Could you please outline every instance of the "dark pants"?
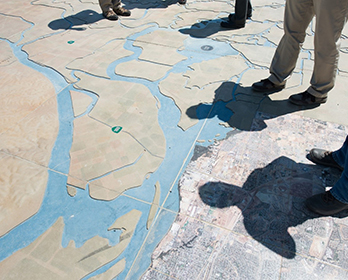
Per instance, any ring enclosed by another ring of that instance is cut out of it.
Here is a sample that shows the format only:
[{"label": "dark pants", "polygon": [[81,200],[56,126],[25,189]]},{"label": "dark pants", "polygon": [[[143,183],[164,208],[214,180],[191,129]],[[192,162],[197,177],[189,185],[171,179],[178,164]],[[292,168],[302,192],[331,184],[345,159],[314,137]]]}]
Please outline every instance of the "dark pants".
[{"label": "dark pants", "polygon": [[235,23],[238,24],[245,24],[246,19],[252,15],[252,7],[250,1],[251,0],[236,0],[235,5]]}]

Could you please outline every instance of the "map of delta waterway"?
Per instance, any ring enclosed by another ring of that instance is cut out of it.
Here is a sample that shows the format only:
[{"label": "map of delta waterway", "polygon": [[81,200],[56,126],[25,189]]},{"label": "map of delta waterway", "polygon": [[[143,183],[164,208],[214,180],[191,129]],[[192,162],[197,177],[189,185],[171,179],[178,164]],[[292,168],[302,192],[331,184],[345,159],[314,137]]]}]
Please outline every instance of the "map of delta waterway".
[{"label": "map of delta waterway", "polygon": [[[339,176],[339,171],[312,165],[304,155],[306,149],[320,144],[325,147],[339,148],[348,131],[347,100],[343,98],[347,83],[348,42],[345,29],[342,36],[341,53],[335,91],[327,104],[313,110],[306,110],[289,105],[286,100],[293,91],[305,90],[309,83],[313,61],[313,22],[309,27],[297,66],[284,91],[271,95],[256,94],[249,88],[252,83],[266,76],[275,49],[283,33],[284,0],[253,0],[253,17],[247,20],[246,27],[238,30],[221,29],[220,24],[234,9],[234,1],[189,1],[185,6],[173,1],[149,0],[126,0],[122,3],[133,15],[110,22],[103,17],[97,0],[15,0],[0,2],[0,93],[2,101],[0,112],[0,272],[0,279],[277,279],[295,279],[300,274],[312,279],[319,273],[328,279],[345,279],[348,275],[348,268],[344,261],[347,243],[348,219],[311,216],[300,202],[312,194],[332,185]],[[324,135],[319,143],[315,140]]]}]

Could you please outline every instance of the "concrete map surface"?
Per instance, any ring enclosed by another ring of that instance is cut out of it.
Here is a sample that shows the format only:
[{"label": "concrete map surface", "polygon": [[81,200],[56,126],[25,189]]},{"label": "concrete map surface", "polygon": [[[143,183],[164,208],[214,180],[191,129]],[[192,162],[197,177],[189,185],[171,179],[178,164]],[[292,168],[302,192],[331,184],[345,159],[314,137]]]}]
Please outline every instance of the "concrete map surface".
[{"label": "concrete map surface", "polygon": [[315,108],[305,108],[292,105],[286,99],[292,94],[307,90],[314,62],[314,19],[307,30],[296,68],[283,91],[267,95],[253,92],[250,84],[268,76],[270,63],[283,31],[284,0],[252,0],[253,14],[244,28],[236,30],[221,29],[220,24],[234,9],[235,1],[189,1],[183,6],[172,0],[126,0],[122,3],[133,15],[111,22],[103,17],[97,0],[13,0],[0,2],[0,93],[2,101],[0,111],[0,279],[318,279],[348,279],[348,211],[332,217],[320,217],[305,208],[303,202],[308,197],[332,187],[341,174],[338,170],[312,164],[306,156],[311,148],[339,149],[348,132],[348,26],[342,32],[336,85],[330,93],[327,103]]}]

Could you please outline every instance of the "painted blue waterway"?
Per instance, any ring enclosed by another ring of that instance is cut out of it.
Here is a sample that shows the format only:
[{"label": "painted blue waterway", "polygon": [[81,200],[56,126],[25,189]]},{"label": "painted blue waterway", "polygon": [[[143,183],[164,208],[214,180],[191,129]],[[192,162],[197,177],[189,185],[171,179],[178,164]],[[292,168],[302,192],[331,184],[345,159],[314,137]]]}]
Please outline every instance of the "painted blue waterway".
[{"label": "painted blue waterway", "polygon": [[[15,55],[21,63],[45,75],[53,83],[57,96],[59,119],[60,127],[49,165],[49,175],[47,187],[41,208],[36,214],[0,238],[0,261],[11,255],[16,251],[27,246],[54,224],[59,217],[63,217],[65,225],[62,240],[62,246],[66,246],[72,239],[78,248],[88,240],[97,235],[108,239],[111,245],[117,244],[119,239],[120,231],[107,231],[108,227],[112,225],[115,220],[133,209],[137,209],[143,213],[138,224],[131,242],[119,258],[85,278],[104,272],[122,258],[126,258],[126,269],[119,275],[118,279],[125,279],[148,233],[146,226],[147,217],[150,208],[150,204],[138,201],[126,196],[119,197],[113,201],[100,201],[92,199],[88,194],[88,190],[77,190],[76,196],[71,197],[67,194],[66,185],[70,162],[69,152],[72,144],[73,120],[73,113],[69,90],[76,90],[72,85],[68,84],[62,76],[53,69],[41,66],[28,60],[26,53],[14,44],[10,44]],[[146,179],[141,187],[129,190],[125,194],[148,202],[152,201],[154,193],[154,185],[158,180],[161,185],[161,203],[167,208],[161,210],[151,235],[153,240],[146,246],[145,260],[133,268],[131,275],[137,280],[149,265],[151,253],[157,244],[166,233],[175,218],[175,214],[179,208],[179,198],[176,187],[172,188],[177,181],[179,172],[184,168],[193,152],[192,148],[203,126],[207,126],[209,130],[204,130],[204,137],[211,139],[219,132],[223,138],[222,128],[217,123],[222,121],[215,115],[207,121],[202,118],[197,124],[185,132],[177,126],[181,114],[172,99],[165,97],[159,92],[158,85],[160,81],[151,82],[144,79],[140,79],[117,76],[114,72],[115,67],[120,63],[139,58],[142,49],[132,46],[133,40],[140,36],[158,29],[156,26],[128,38],[124,47],[134,52],[132,56],[121,59],[111,64],[107,72],[111,79],[142,84],[146,86],[159,101],[161,105],[158,113],[158,120],[166,139],[166,156],[158,170],[147,179]],[[188,58],[174,66],[163,79],[171,72],[186,72],[189,65],[203,61],[216,58],[216,53],[208,53],[196,48],[191,38],[185,44],[185,50],[180,53]],[[215,48],[220,47],[225,50],[225,54],[235,54],[233,50],[209,40],[200,40],[201,44],[214,44]],[[167,194],[172,191],[175,195],[170,196],[167,201]],[[232,113],[226,110],[226,118]],[[222,112],[224,106],[220,106]]]}]

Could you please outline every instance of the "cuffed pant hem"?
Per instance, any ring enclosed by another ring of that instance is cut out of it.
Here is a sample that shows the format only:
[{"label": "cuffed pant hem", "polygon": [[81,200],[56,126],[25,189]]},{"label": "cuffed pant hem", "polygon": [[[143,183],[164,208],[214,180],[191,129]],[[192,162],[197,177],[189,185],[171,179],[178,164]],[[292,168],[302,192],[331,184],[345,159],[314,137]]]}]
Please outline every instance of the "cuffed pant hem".
[{"label": "cuffed pant hem", "polygon": [[278,86],[279,84],[279,86],[287,84],[286,83],[286,81],[285,80],[281,82],[279,82],[279,81],[274,74],[271,74],[268,79],[274,84]]},{"label": "cuffed pant hem", "polygon": [[324,92],[320,92],[316,90],[311,86],[307,89],[307,91],[308,93],[315,97],[320,98],[324,98],[328,96],[328,92],[322,93]]},{"label": "cuffed pant hem", "polygon": [[334,189],[334,187],[330,189],[330,191],[333,197],[342,203],[347,204],[348,204],[348,201],[346,201],[340,198],[336,193]]}]

